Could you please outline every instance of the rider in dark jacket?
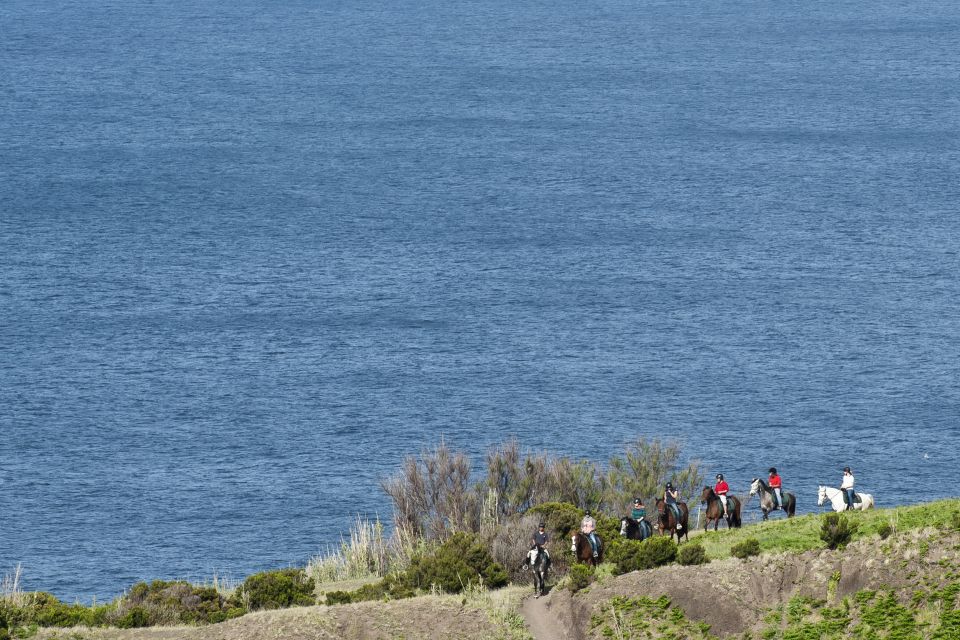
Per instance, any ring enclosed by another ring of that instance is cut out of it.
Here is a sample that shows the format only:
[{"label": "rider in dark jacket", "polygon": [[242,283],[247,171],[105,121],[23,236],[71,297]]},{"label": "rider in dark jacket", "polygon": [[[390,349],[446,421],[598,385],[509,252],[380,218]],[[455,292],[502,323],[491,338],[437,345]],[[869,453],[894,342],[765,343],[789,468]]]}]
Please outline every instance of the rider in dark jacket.
[{"label": "rider in dark jacket", "polygon": [[676,523],[676,528],[678,531],[682,530],[681,517],[681,513],[678,505],[679,499],[679,491],[673,488],[673,484],[669,482],[665,484],[664,500],[667,506],[674,511]]}]

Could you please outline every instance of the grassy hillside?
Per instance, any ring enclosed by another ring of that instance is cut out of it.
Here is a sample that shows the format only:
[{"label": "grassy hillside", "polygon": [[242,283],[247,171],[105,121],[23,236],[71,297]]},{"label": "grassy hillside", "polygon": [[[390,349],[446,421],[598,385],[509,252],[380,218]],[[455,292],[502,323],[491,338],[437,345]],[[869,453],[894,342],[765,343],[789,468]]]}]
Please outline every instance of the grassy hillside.
[{"label": "grassy hillside", "polygon": [[[680,548],[702,544],[709,563],[690,567],[675,564],[613,576],[608,565],[594,576],[597,580],[577,593],[569,592],[565,578],[542,603],[542,611],[572,640],[739,637],[754,640],[886,640],[960,640],[960,498],[918,505],[844,514],[857,528],[846,550],[829,551],[820,537],[823,516],[812,515],[699,534]],[[524,627],[520,601],[532,591],[522,584],[492,591],[474,584],[458,595],[430,595],[386,601],[382,599],[335,606],[306,606],[270,611],[255,611],[218,624],[199,624],[203,618],[189,618],[192,624],[134,629],[100,627],[40,628],[34,623],[8,629],[11,636],[87,640],[164,640],[183,637],[198,640],[257,640],[269,638],[343,638],[347,639],[438,638],[525,640],[531,637]],[[86,620],[89,614],[123,620],[160,597],[154,605],[162,608],[173,591],[182,590],[186,599],[217,595],[176,583],[152,583],[135,603],[124,601],[91,609],[33,598],[33,606],[41,606],[33,620]],[[313,603],[335,590],[355,589],[368,581],[316,583],[291,581],[291,587],[311,589]],[[749,539],[759,542],[760,555],[742,560],[732,556],[731,549]],[[210,613],[228,617],[229,598],[209,601]],[[13,609],[0,609],[11,623]],[[5,636],[6,621],[0,621],[0,638]]]},{"label": "grassy hillside", "polygon": [[[789,519],[775,519],[738,529],[713,531],[697,536],[696,541],[704,546],[710,559],[719,559],[731,557],[730,548],[749,538],[757,539],[762,553],[791,551],[798,552],[824,548],[825,544],[819,539],[822,515],[811,514]],[[942,528],[956,525],[960,520],[960,499],[947,499],[918,505],[871,510],[866,512],[852,511],[845,514],[851,522],[857,523],[858,530],[853,537],[854,541],[877,535],[885,527],[890,527],[890,534],[926,527]]]}]

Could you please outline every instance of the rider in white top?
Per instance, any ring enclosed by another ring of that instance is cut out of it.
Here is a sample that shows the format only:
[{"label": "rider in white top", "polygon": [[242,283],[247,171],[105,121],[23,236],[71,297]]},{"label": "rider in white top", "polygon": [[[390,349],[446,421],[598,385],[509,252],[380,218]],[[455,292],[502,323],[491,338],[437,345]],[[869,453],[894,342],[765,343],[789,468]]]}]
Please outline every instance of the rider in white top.
[{"label": "rider in white top", "polygon": [[854,492],[855,479],[851,471],[850,467],[845,467],[843,471],[843,477],[840,489],[844,492],[844,497],[848,510],[853,509],[854,501]]},{"label": "rider in white top", "polygon": [[588,539],[591,545],[594,558],[598,557],[599,546],[595,535],[596,521],[591,515],[589,511],[587,511],[581,522],[581,531]]}]

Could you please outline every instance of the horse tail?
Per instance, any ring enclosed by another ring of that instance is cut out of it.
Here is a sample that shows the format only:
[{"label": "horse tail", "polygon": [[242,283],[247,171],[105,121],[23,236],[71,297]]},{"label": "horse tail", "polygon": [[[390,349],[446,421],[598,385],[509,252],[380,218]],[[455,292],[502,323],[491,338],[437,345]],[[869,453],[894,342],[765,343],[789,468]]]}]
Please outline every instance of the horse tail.
[{"label": "horse tail", "polygon": [[788,517],[792,517],[795,515],[796,507],[796,498],[794,494],[790,494],[790,498],[788,506],[788,512],[787,510]]}]

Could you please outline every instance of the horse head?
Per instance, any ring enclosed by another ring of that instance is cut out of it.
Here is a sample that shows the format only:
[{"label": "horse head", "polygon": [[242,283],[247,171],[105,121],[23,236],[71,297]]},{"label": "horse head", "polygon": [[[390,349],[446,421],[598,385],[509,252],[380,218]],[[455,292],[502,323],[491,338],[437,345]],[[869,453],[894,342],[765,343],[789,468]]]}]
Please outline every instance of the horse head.
[{"label": "horse head", "polygon": [[628,518],[624,516],[621,520],[621,524],[620,533],[621,536],[626,536],[627,534]]},{"label": "horse head", "polygon": [[713,489],[709,486],[705,486],[701,494],[701,498],[700,503],[707,503],[709,499],[714,493]]},{"label": "horse head", "polygon": [[818,506],[823,506],[827,498],[827,487],[822,485],[818,486]]},{"label": "horse head", "polygon": [[751,496],[756,495],[761,492],[761,480],[758,478],[754,478],[751,482],[749,494]]},{"label": "horse head", "polygon": [[536,544],[528,552],[524,564],[524,570],[528,569],[531,567],[535,566],[540,553],[540,551]]}]

